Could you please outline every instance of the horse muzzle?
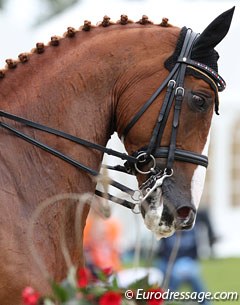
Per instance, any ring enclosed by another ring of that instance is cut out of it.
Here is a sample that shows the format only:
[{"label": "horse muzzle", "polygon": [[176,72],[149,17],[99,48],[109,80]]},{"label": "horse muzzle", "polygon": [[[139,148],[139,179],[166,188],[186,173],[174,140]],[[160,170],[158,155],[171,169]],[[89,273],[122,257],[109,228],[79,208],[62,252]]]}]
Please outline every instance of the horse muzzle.
[{"label": "horse muzzle", "polygon": [[183,230],[188,230],[192,228],[195,222],[196,210],[194,206],[191,202],[191,198],[188,193],[180,189],[175,184],[169,176],[168,179],[164,180],[161,186],[156,187],[152,192],[148,192],[149,196],[145,195],[141,207],[141,212],[146,226],[150,230],[155,234],[157,239],[170,236],[176,231]]}]

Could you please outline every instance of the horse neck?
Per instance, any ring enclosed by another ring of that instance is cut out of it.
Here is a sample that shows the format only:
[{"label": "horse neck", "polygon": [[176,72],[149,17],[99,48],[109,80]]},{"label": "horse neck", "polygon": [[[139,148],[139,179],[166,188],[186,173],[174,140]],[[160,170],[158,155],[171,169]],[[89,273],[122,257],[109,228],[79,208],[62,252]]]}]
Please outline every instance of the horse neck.
[{"label": "horse neck", "polygon": [[[74,38],[62,38],[58,46],[48,46],[42,54],[33,53],[29,57],[29,62],[23,64],[19,63],[16,69],[7,70],[6,76],[0,83],[0,102],[4,105],[1,109],[6,109],[23,116],[24,115],[31,119],[35,119],[44,123],[50,123],[56,128],[65,126],[67,132],[72,129],[81,135],[81,128],[87,136],[104,144],[107,140],[112,129],[112,123],[118,102],[124,99],[128,103],[129,98],[125,96],[130,83],[134,91],[135,84],[163,69],[163,61],[161,55],[161,47],[165,49],[165,53],[172,51],[172,46],[175,42],[178,32],[175,27],[165,28],[154,26],[147,27],[137,24],[132,24],[127,26],[115,25],[107,28],[97,27],[88,32],[78,31]],[[136,102],[132,108],[134,113],[138,106]],[[165,37],[167,44],[163,43]]]},{"label": "horse neck", "polygon": [[[33,53],[29,57],[29,62],[23,64],[19,63],[16,69],[7,71],[5,78],[0,81],[0,101],[4,106],[0,108],[28,118],[73,134],[101,144],[105,145],[115,127],[120,134],[126,124],[139,108],[158,86],[168,72],[164,68],[164,62],[166,54],[171,55],[179,32],[175,27],[163,28],[153,25],[147,27],[137,24],[133,24],[125,26],[116,25],[106,28],[98,27],[93,29],[89,32],[79,31],[74,38],[62,38],[58,46],[48,46],[42,54]],[[144,86],[144,93],[140,92]]]},{"label": "horse neck", "polygon": [[115,79],[112,62],[108,62],[110,52],[107,47],[103,47],[105,43],[102,37],[100,29],[92,33],[80,32],[73,38],[61,38],[59,46],[47,46],[42,54],[33,53],[29,55],[29,61],[23,64],[19,62],[16,69],[10,69],[6,71],[5,79],[0,80],[0,95],[1,109],[20,115],[55,128],[61,129],[65,131],[98,143],[105,145],[112,131],[112,120],[114,116],[114,102],[112,92]]}]

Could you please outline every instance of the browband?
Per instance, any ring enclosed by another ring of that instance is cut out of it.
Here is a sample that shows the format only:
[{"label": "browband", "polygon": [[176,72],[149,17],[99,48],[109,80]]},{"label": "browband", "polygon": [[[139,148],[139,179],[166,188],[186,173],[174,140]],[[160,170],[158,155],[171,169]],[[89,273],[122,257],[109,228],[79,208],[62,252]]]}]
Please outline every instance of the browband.
[{"label": "browband", "polygon": [[208,75],[215,83],[217,86],[218,92],[222,92],[226,87],[226,83],[222,77],[214,70],[208,66],[204,64],[194,60],[185,58],[179,58],[177,62],[181,63],[185,63],[192,67],[194,67],[202,71]]}]

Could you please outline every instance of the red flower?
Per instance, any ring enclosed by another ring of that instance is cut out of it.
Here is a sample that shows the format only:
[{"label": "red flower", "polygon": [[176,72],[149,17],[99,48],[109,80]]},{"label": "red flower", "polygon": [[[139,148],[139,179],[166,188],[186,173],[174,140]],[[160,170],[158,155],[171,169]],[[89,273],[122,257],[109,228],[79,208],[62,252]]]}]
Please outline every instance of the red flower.
[{"label": "red flower", "polygon": [[91,276],[91,275],[90,271],[86,268],[80,268],[78,271],[77,275],[78,275],[77,279],[77,283],[79,288],[85,288],[88,284],[90,280]]},{"label": "red flower", "polygon": [[113,291],[109,291],[107,292],[102,296],[101,297],[99,301],[99,305],[120,305],[122,300],[121,294],[118,293]]},{"label": "red flower", "polygon": [[24,305],[37,305],[37,303],[40,297],[40,294],[31,287],[27,287],[23,290],[22,295],[22,297]]},{"label": "red flower", "polygon": [[112,275],[113,271],[112,267],[108,267],[103,269],[102,270],[103,274],[108,277]]},{"label": "red flower", "polygon": [[160,305],[164,304],[164,298],[163,300],[162,295],[164,291],[162,289],[158,288],[154,289],[153,288],[148,290],[148,293],[150,296],[147,301],[147,304],[150,305]]}]

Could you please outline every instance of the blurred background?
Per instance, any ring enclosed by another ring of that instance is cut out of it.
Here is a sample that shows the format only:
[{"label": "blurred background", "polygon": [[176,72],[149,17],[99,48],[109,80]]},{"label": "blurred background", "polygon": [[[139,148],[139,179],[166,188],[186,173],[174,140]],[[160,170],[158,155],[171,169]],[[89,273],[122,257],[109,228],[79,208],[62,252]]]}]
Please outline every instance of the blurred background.
[{"label": "blurred background", "polygon": [[[165,1],[151,0],[23,0],[0,0],[0,36],[1,40],[0,55],[0,67],[4,67],[6,58],[17,58],[19,53],[31,50],[37,42],[48,42],[52,35],[62,35],[68,26],[78,27],[82,25],[84,20],[91,20],[94,25],[106,14],[114,21],[118,20],[121,14],[127,14],[129,18],[138,21],[144,13],[154,22],[160,22],[163,16],[169,18],[169,22],[180,27],[185,26],[190,27],[196,32],[202,32],[207,25],[216,17],[224,11],[236,4],[236,8],[229,34],[216,49],[220,53],[219,66],[219,73],[227,81],[227,89],[220,96],[220,116],[214,115],[211,133],[210,160],[204,193],[201,204],[201,210],[207,213],[213,230],[213,240],[208,242],[208,230],[202,226],[199,236],[201,241],[198,253],[203,271],[203,276],[210,290],[221,291],[239,291],[239,281],[240,277],[237,270],[240,263],[240,134],[240,83],[239,79],[240,63],[239,57],[240,51],[240,12],[239,1],[221,0],[204,1],[198,0],[171,0]],[[120,241],[120,246],[126,265],[129,257],[130,261],[141,262],[158,257],[160,244],[145,227],[141,217],[132,213],[124,208],[112,205],[112,215],[120,223],[122,230]],[[112,148],[123,150],[123,146],[115,134],[108,144]],[[124,177],[119,174],[114,174],[113,178],[119,180],[123,179],[130,185],[137,188],[136,181],[132,178]],[[104,157],[104,163],[115,164],[120,161]],[[138,245],[138,253],[130,252]]]}]

